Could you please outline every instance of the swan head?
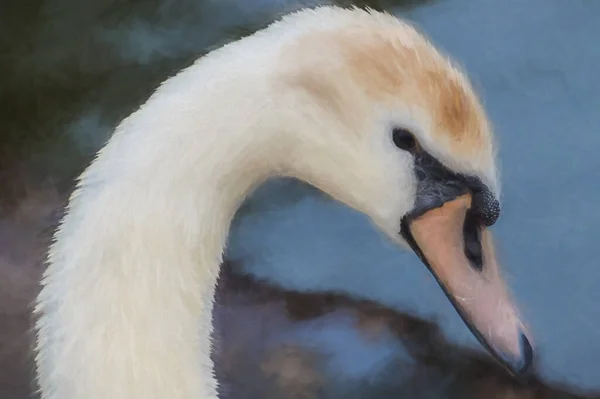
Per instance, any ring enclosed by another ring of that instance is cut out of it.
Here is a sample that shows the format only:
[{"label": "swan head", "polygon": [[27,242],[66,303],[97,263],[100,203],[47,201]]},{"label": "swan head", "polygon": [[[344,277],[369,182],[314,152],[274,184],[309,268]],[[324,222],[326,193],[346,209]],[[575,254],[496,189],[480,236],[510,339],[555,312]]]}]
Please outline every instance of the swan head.
[{"label": "swan head", "polygon": [[388,15],[365,11],[319,11],[320,17],[307,18],[307,12],[286,17],[290,24],[310,26],[280,53],[277,72],[279,114],[294,137],[286,148],[283,172],[305,180],[340,201],[367,215],[391,239],[413,251],[430,270],[462,318],[481,343],[513,374],[522,375],[531,367],[533,352],[528,334],[503,280],[493,246],[491,228],[500,215],[500,189],[496,164],[493,132],[484,108],[465,74],[413,27]]}]

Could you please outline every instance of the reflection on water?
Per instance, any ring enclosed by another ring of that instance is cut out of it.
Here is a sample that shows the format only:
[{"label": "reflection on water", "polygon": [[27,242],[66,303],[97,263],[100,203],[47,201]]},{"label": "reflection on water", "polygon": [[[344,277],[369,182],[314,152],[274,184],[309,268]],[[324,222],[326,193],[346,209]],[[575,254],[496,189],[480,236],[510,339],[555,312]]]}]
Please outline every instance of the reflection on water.
[{"label": "reflection on water", "polygon": [[[242,265],[227,261],[224,265],[218,287],[215,311],[215,349],[213,354],[223,399],[331,399],[344,398],[395,399],[399,397],[441,399],[487,398],[506,399],[600,399],[600,393],[585,395],[572,388],[545,381],[536,374],[523,384],[516,383],[486,354],[451,343],[436,323],[389,307],[373,301],[359,299],[345,293],[313,291],[303,292],[286,289],[244,274]],[[42,267],[43,253],[66,199],[51,188],[31,187],[13,210],[0,221],[0,371],[0,399],[22,399],[33,397],[31,345],[28,307],[35,294]]]},{"label": "reflection on water", "polygon": [[[510,282],[537,337],[543,376],[584,389],[600,389],[600,325],[597,257],[594,250],[600,216],[594,207],[600,200],[600,166],[595,155],[599,138],[591,134],[600,124],[599,48],[589,38],[598,36],[600,9],[596,3],[580,0],[567,3],[556,0],[479,0],[335,1],[389,10],[417,21],[434,40],[464,63],[482,92],[499,135],[504,176],[505,212],[497,228],[504,260],[512,277]],[[325,1],[261,0],[114,1],[26,0],[0,3],[0,123],[0,398],[26,398],[29,342],[27,308],[36,291],[46,235],[71,185],[72,179],[106,138],[115,124],[139,105],[159,82],[210,49],[263,26],[278,15],[305,5],[325,4]],[[481,353],[466,348],[479,348],[419,261],[384,242],[362,217],[297,182],[279,181],[262,188],[241,210],[233,231],[228,255],[242,261],[242,270],[288,290],[344,291],[329,316],[322,315],[322,296],[304,296],[258,285],[240,294],[255,313],[263,313],[274,340],[294,341],[280,351],[249,353],[248,348],[259,347],[260,332],[236,327],[234,331],[248,331],[248,337],[231,336],[221,367],[233,394],[257,372],[265,381],[253,388],[265,398],[274,397],[278,381],[301,385],[301,394],[309,389],[331,398],[353,383],[365,387],[364,397],[396,397],[400,392],[425,397],[485,397],[493,390],[499,397],[575,397],[535,384],[546,396],[520,391],[518,396]],[[282,310],[282,303],[293,297],[300,304],[320,303],[302,325],[295,321],[294,310]],[[354,321],[359,318],[368,325],[377,324],[379,341],[370,344]],[[240,306],[233,292],[220,298],[229,313],[238,315]],[[397,334],[396,319],[421,332],[409,338]],[[432,364],[410,352],[411,345],[426,345]],[[369,358],[369,368],[401,363],[374,377],[361,363]],[[374,305],[365,305],[354,298],[369,298],[387,309],[384,323]],[[270,306],[257,298],[259,288],[272,293]],[[406,315],[403,311],[439,321],[438,327]],[[280,375],[286,367],[304,369],[301,374]],[[430,341],[427,331],[437,332],[439,327],[446,335]],[[251,369],[257,358],[265,363],[259,371]],[[420,375],[419,361],[428,365]],[[228,369],[227,364],[248,366]],[[456,370],[466,373],[457,379]]]}]

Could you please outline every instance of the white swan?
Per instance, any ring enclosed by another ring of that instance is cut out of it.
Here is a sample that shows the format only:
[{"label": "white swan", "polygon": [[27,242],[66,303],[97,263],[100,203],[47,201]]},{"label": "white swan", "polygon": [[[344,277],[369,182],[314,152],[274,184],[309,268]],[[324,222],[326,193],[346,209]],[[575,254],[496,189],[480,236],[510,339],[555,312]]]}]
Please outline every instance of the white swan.
[{"label": "white swan", "polygon": [[466,78],[417,31],[392,16],[368,10],[325,7],[294,13],[253,35],[214,51],[164,83],[140,109],[124,120],[87,170],[83,173],[52,246],[37,306],[37,370],[42,399],[205,399],[218,397],[211,359],[211,313],[221,257],[231,219],[244,198],[265,179],[277,175],[298,177],[367,215],[393,240],[410,245],[437,277],[453,304],[484,345],[514,373],[525,370],[533,355],[522,324],[499,275],[487,228],[497,219],[499,194],[492,133],[483,109]]}]

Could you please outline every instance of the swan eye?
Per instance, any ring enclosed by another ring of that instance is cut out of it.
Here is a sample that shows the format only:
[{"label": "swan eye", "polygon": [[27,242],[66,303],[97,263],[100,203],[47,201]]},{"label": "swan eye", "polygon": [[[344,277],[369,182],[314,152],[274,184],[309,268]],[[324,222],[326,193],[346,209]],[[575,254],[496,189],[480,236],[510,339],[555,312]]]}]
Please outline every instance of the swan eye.
[{"label": "swan eye", "polygon": [[413,134],[408,130],[404,128],[394,128],[393,131],[392,136],[394,144],[400,149],[406,151],[411,152],[415,152],[417,146],[417,142]]}]

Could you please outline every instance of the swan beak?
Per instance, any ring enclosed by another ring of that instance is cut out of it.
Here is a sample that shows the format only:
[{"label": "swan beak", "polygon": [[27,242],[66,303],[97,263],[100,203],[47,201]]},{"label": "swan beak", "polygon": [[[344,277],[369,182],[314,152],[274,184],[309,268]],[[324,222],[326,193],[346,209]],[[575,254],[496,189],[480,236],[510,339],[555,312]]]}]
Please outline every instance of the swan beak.
[{"label": "swan beak", "polygon": [[466,194],[430,210],[411,220],[405,221],[403,227],[408,230],[409,242],[417,254],[428,267],[462,318],[476,337],[509,372],[515,376],[524,376],[530,368],[533,358],[533,349],[517,310],[507,290],[495,256],[491,232],[480,223],[468,232],[467,223],[470,223],[468,213],[472,199],[471,194]]}]

